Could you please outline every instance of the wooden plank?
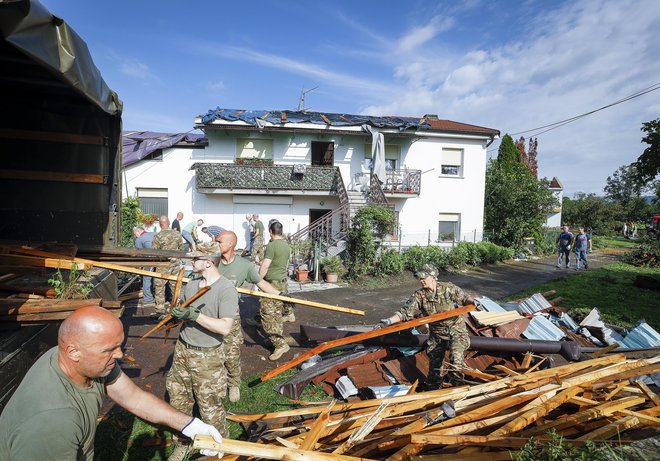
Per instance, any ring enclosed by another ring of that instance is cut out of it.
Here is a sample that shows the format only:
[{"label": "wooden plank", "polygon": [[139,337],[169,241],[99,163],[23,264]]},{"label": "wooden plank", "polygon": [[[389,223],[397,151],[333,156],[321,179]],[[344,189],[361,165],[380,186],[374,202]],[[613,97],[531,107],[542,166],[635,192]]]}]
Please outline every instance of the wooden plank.
[{"label": "wooden plank", "polygon": [[290,361],[264,374],[260,378],[262,382],[270,379],[320,353],[333,348],[362,341],[364,340],[386,335],[395,332],[431,323],[464,314],[475,309],[474,304],[439,313],[430,316],[426,316],[392,325],[382,328],[326,342],[304,353]]},{"label": "wooden plank", "polygon": [[500,379],[500,377],[498,376],[487,373],[477,370],[468,369],[464,369],[463,372],[465,376],[482,379],[488,381],[494,381]]},{"label": "wooden plank", "polygon": [[505,373],[510,376],[518,376],[521,374],[514,371],[503,365],[494,365],[493,368],[497,369],[504,372]]},{"label": "wooden plank", "polygon": [[86,306],[93,305],[97,306],[101,304],[101,298],[96,298],[92,299],[83,299],[79,300],[65,299],[51,299],[33,300],[27,301],[19,299],[0,299],[0,315],[5,316],[10,316],[22,314],[31,314],[70,311]]},{"label": "wooden plank", "polygon": [[329,420],[329,416],[332,409],[335,404],[334,400],[327,407],[316,419],[312,425],[309,432],[305,436],[300,446],[300,449],[305,450],[313,450],[316,444],[327,424]]},{"label": "wooden plank", "polygon": [[184,268],[180,268],[178,272],[177,277],[172,295],[171,308],[175,307],[179,304],[182,286],[184,275]]},{"label": "wooden plank", "polygon": [[224,438],[222,442],[218,444],[211,436],[203,435],[197,435],[194,440],[193,444],[193,448],[198,449],[205,449],[217,451],[221,451],[227,454],[231,454],[268,459],[294,461],[319,461],[323,460],[350,461],[368,460],[368,458],[359,458],[350,456],[320,452],[316,451],[302,450],[263,444],[252,443]]},{"label": "wooden plank", "polygon": [[306,306],[313,307],[359,315],[365,315],[364,311],[332,305],[285,296],[270,294],[260,291],[238,288],[239,293],[241,293],[259,297],[263,297],[276,300],[298,304]]},{"label": "wooden plank", "polygon": [[14,129],[0,128],[0,138],[52,142],[70,143],[101,146],[104,145],[104,138],[100,136],[86,135],[70,133]]},{"label": "wooden plank", "polygon": [[0,257],[0,264],[8,264],[16,266],[23,266],[49,268],[68,270],[74,268],[78,270],[87,270],[91,268],[90,265],[65,259],[23,256],[7,254],[2,254]]},{"label": "wooden plank", "polygon": [[[531,440],[526,437],[508,437],[486,436],[464,435],[446,435],[424,434],[413,434],[410,442],[420,444],[445,445],[481,445],[490,447],[521,448],[525,446]],[[539,436],[534,439],[542,442],[552,440],[552,437],[544,436]],[[575,446],[580,446],[586,444],[586,441],[575,442]],[[483,459],[489,459],[488,454],[482,454]],[[571,440],[570,443],[575,441]]]},{"label": "wooden plank", "polygon": [[634,384],[646,395],[648,399],[652,401],[655,406],[660,406],[660,397],[647,386],[643,381],[638,379]]},{"label": "wooden plank", "polygon": [[77,183],[100,184],[105,184],[108,176],[100,174],[88,174],[68,172],[43,171],[31,170],[16,170],[2,169],[0,172],[0,179],[27,181],[45,181],[60,182]]},{"label": "wooden plank", "polygon": [[[174,317],[170,314],[167,314],[158,324],[142,336],[139,340],[143,340],[148,337],[156,331],[165,326]],[[210,287],[203,287],[189,299],[180,306],[182,307],[186,307],[190,305],[205,293],[210,290]]]},{"label": "wooden plank", "polygon": [[617,394],[627,386],[628,382],[626,381],[622,381],[617,384],[613,390],[604,396],[603,400],[608,401],[610,400]]},{"label": "wooden plank", "polygon": [[590,355],[592,358],[596,358],[601,356],[602,355],[612,351],[618,348],[620,344],[613,344],[606,347],[604,347],[598,350]]},{"label": "wooden plank", "polygon": [[526,352],[523,361],[521,365],[521,368],[525,369],[529,369],[533,358],[533,354],[530,352]]}]

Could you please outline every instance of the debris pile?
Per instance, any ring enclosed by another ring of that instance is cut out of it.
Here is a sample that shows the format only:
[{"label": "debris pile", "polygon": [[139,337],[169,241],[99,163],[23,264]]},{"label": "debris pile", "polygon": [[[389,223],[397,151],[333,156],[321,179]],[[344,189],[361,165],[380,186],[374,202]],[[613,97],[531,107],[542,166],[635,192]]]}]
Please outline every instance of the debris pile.
[{"label": "debris pile", "polygon": [[[615,443],[626,443],[619,434],[627,429],[660,425],[660,398],[643,381],[630,379],[660,371],[660,357],[636,360],[626,359],[622,353],[610,355],[542,370],[536,369],[477,385],[463,386],[425,392],[414,392],[414,386],[406,395],[342,403],[306,404],[297,409],[264,414],[230,415],[229,419],[243,424],[252,442],[224,441],[218,448],[228,454],[256,456],[271,459],[369,459],[406,460],[421,454],[428,455],[417,459],[438,460],[465,460],[488,451],[488,459],[505,459],[528,442],[531,436],[543,441],[551,429],[564,436],[568,442],[578,445],[591,441],[610,440]],[[200,438],[195,444],[201,448],[213,448],[213,443]]]}]

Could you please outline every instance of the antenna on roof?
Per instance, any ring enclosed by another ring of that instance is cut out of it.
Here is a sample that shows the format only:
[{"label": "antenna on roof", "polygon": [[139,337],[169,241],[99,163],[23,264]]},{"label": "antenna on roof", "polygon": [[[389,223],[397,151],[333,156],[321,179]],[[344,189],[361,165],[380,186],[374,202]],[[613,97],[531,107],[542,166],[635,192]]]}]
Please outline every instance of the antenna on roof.
[{"label": "antenna on roof", "polygon": [[305,90],[303,85],[301,90],[298,107],[297,110],[300,111],[305,111],[309,109],[305,107],[305,98],[306,94],[318,88],[318,86],[315,86],[315,87],[308,90]]}]

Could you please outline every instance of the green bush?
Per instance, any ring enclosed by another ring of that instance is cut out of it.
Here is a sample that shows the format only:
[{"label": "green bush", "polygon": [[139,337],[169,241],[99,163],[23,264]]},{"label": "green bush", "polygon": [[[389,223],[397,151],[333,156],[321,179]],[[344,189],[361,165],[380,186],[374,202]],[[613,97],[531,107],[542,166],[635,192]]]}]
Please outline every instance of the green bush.
[{"label": "green bush", "polygon": [[348,269],[348,277],[353,279],[371,272],[374,266],[376,255],[377,246],[374,236],[381,238],[387,233],[391,233],[395,222],[395,216],[393,212],[390,208],[373,205],[360,208],[352,219],[351,228],[349,229],[347,241],[347,255],[346,262]]},{"label": "green bush", "polygon": [[134,240],[133,227],[143,224],[140,219],[143,214],[140,208],[140,203],[138,197],[128,197],[123,200],[121,208],[121,233],[120,246],[125,247],[134,247]]},{"label": "green bush", "polygon": [[448,252],[439,246],[430,246],[424,247],[418,246],[414,246],[403,253],[403,257],[405,269],[414,272],[418,271],[424,264],[431,264],[439,270],[447,270],[449,266],[448,259]]},{"label": "green bush", "polygon": [[374,275],[378,276],[393,275],[397,275],[403,272],[405,265],[404,255],[395,250],[384,250],[381,254],[379,259],[374,268]]}]

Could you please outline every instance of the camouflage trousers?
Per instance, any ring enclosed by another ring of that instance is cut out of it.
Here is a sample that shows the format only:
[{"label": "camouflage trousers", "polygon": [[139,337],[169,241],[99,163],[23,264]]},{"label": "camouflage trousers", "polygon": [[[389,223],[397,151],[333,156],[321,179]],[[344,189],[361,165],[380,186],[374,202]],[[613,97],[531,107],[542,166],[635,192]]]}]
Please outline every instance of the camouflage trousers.
[{"label": "camouflage trousers", "polygon": [[[283,322],[282,317],[293,313],[293,304],[267,298],[260,298],[260,316],[263,329],[268,339],[276,349],[282,347],[286,344],[283,334]],[[274,287],[284,294],[288,294],[288,280],[281,281],[267,281]]]},{"label": "camouflage trousers", "polygon": [[[165,307],[164,306],[166,298],[165,294],[166,290],[166,286],[170,281],[160,278],[154,278],[153,282],[156,307],[157,311],[163,310],[164,312]],[[171,262],[170,266],[165,269],[160,273],[176,275],[180,268],[180,263],[178,259]],[[171,287],[173,290],[174,282],[171,282]]]},{"label": "camouflage trousers", "polygon": [[241,373],[240,349],[244,342],[243,332],[241,325],[240,313],[236,313],[232,327],[228,335],[224,336],[225,366],[227,373],[227,383],[229,387],[240,387]]},{"label": "camouflage trousers", "polygon": [[184,413],[192,416],[194,404],[197,403],[201,419],[205,422],[214,426],[223,437],[228,437],[226,415],[221,396],[221,389],[226,388],[226,371],[224,367],[224,349],[222,345],[213,349],[197,350],[187,348],[181,341],[177,341],[175,348],[172,365],[167,375],[166,382],[166,387],[170,397],[170,405]]},{"label": "camouflage trousers", "polygon": [[439,387],[442,381],[442,377],[444,372],[444,359],[446,351],[449,350],[450,356],[449,367],[445,374],[448,381],[463,380],[464,356],[470,344],[468,333],[464,322],[461,317],[460,322],[454,322],[453,325],[445,327],[434,325],[427,344],[427,353],[429,357],[429,373],[427,377],[426,384],[430,387]]},{"label": "camouflage trousers", "polygon": [[255,237],[253,246],[251,254],[251,261],[255,263],[259,264],[263,261],[265,252],[265,248],[263,236],[259,235],[259,236]]}]

